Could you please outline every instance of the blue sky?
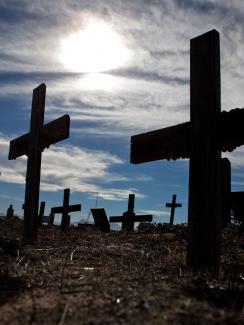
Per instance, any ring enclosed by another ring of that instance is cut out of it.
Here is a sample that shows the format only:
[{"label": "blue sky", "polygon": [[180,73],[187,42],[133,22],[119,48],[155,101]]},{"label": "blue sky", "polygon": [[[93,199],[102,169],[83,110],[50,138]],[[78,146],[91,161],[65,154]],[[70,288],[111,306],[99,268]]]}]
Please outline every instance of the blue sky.
[{"label": "blue sky", "polygon": [[[69,187],[71,191],[71,203],[82,203],[82,212],[72,215],[72,221],[87,217],[90,208],[94,206],[98,192],[98,206],[104,207],[109,215],[119,215],[126,210],[128,193],[136,193],[135,209],[139,213],[153,213],[155,221],[169,222],[169,209],[165,209],[165,203],[171,201],[172,194],[176,194],[183,207],[176,211],[175,222],[185,222],[187,218],[188,180],[188,160],[162,161],[138,165],[130,165],[130,139],[131,135],[169,126],[189,120],[189,51],[190,39],[214,28],[221,33],[222,111],[244,106],[243,84],[244,66],[244,2],[235,0],[230,1],[174,0],[148,1],[138,0],[108,1],[68,0],[64,1],[24,0],[0,0],[0,107],[1,111],[0,130],[0,212],[5,212],[9,204],[13,204],[16,213],[20,214],[24,196],[26,161],[25,157],[12,161],[7,160],[9,140],[28,132],[33,88],[44,82],[47,88],[45,123],[67,113],[71,118],[70,138],[44,151],[43,155],[40,200],[46,200],[46,214],[54,206],[61,205],[64,188]],[[243,168],[244,150],[240,148],[228,156],[232,163],[232,189],[237,191],[244,190]],[[98,51],[95,44],[100,44]]]}]

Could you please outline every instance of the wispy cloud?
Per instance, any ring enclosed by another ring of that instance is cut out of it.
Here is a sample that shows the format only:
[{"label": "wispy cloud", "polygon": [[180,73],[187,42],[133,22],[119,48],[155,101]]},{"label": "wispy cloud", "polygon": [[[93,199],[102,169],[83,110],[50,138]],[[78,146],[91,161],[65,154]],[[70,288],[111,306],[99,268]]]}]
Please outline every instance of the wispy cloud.
[{"label": "wispy cloud", "polygon": [[[53,115],[64,111],[70,113],[72,119],[80,123],[93,123],[92,128],[85,124],[79,132],[97,136],[105,136],[113,134],[120,137],[142,131],[158,128],[189,120],[189,39],[213,28],[219,29],[221,33],[222,55],[222,80],[223,108],[228,110],[240,105],[244,100],[242,89],[242,79],[244,63],[243,54],[244,46],[242,40],[244,36],[244,30],[242,22],[244,18],[244,5],[239,1],[184,1],[177,0],[149,1],[124,1],[119,3],[95,1],[52,1],[51,5],[39,0],[33,2],[21,1],[21,5],[16,1],[0,1],[1,12],[0,35],[1,48],[0,55],[0,68],[4,74],[4,84],[0,82],[0,96],[27,95],[36,84],[46,80],[48,87],[47,114]],[[61,41],[72,33],[82,28],[88,19],[98,19],[108,22],[122,37],[126,45],[133,54],[131,59],[125,66],[100,76],[101,80],[88,80],[88,75],[73,73],[66,70],[59,59]],[[76,134],[79,129],[75,127]]]},{"label": "wispy cloud", "polygon": [[[140,199],[145,195],[138,193],[136,188],[124,186],[117,188],[113,185],[111,188],[110,184],[116,184],[116,182],[125,182],[129,179],[125,176],[110,172],[111,167],[118,164],[123,164],[122,160],[116,156],[101,150],[90,150],[69,145],[55,146],[49,149],[44,152],[42,161],[41,184],[41,190],[51,192],[70,187],[73,192],[81,192],[86,193],[93,197],[98,193],[100,198],[107,200],[120,200],[127,199],[129,193],[134,192]],[[26,157],[21,157],[12,162],[7,160],[9,145],[9,140],[3,136],[0,137],[0,156],[1,182],[20,184],[25,184],[26,162]]]},{"label": "wispy cloud", "polygon": [[165,217],[163,216],[167,217],[170,216],[170,212],[166,211],[154,210],[149,210],[145,209],[147,210],[139,210],[140,213],[146,214],[150,214],[154,216],[155,217]]}]

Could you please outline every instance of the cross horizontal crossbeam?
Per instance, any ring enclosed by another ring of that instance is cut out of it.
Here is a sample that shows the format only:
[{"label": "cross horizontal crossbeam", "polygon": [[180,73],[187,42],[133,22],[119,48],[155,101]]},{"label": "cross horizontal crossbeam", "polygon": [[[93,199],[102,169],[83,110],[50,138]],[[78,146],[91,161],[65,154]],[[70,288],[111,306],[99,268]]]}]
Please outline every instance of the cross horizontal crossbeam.
[{"label": "cross horizontal crossbeam", "polygon": [[[77,204],[75,205],[71,205],[67,207],[67,211],[68,213],[71,212],[76,212],[81,211],[81,204]],[[55,207],[51,208],[51,214],[56,214],[63,213],[64,207],[62,206],[58,206],[60,207]]]},{"label": "cross horizontal crossbeam", "polygon": [[[43,126],[40,133],[40,147],[42,151],[47,148],[51,145],[63,140],[69,137],[70,118],[67,114]],[[15,159],[23,155],[28,155],[29,151],[29,143],[30,133],[27,133],[11,141],[10,142],[10,146],[8,159],[10,160]]]},{"label": "cross horizontal crossbeam", "polygon": [[[133,222],[144,222],[146,221],[151,222],[152,220],[152,215],[134,215],[133,218]],[[125,220],[125,216],[124,215],[122,216],[111,216],[110,218],[110,222],[123,222]]]},{"label": "cross horizontal crossbeam", "polygon": [[[147,162],[164,159],[171,160],[169,159],[190,158],[191,154],[191,122],[186,122],[178,125],[165,128],[132,136],[131,139],[131,163],[137,164]],[[218,149],[224,152],[227,151],[232,152],[235,148],[244,144],[244,134],[243,130],[244,120],[244,109],[234,109],[228,112],[223,111],[220,115],[219,125],[220,123],[220,131],[217,136]]]}]

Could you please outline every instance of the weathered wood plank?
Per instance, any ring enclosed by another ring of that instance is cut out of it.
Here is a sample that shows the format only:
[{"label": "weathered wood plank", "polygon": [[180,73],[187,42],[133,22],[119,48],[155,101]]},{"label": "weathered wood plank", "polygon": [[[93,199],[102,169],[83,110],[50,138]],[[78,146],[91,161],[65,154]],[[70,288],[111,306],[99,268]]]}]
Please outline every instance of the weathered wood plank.
[{"label": "weathered wood plank", "polygon": [[[44,125],[40,133],[40,146],[42,150],[49,147],[49,146],[65,139],[69,138],[70,117],[67,114],[51,122]],[[10,146],[8,160],[15,159],[23,155],[29,155],[29,133],[28,133],[11,141],[10,142]]]},{"label": "weathered wood plank", "polygon": [[190,108],[192,128],[192,145],[190,161],[189,179],[188,234],[188,246],[187,259],[188,265],[195,269],[198,269],[203,267],[217,269],[219,265],[220,253],[220,223],[221,205],[220,182],[220,161],[221,155],[217,145],[218,122],[220,115],[220,62],[219,33],[214,30],[191,40],[190,55]]},{"label": "weathered wood plank", "polygon": [[37,224],[39,201],[40,180],[41,162],[42,151],[40,149],[40,132],[43,125],[44,119],[45,102],[46,92],[46,88],[45,84],[41,84],[40,86],[33,90],[32,109],[30,127],[29,147],[28,152],[29,152],[27,164],[26,183],[25,193],[24,214],[24,237],[26,241],[35,241],[37,238]]},{"label": "weathered wood plank", "polygon": [[[190,158],[192,141],[191,136],[191,122],[187,122],[182,124],[161,129],[132,136],[131,139],[131,163],[138,164],[157,160],[168,159]],[[243,130],[244,120],[244,109],[234,109],[228,112],[221,112],[219,123],[219,131],[217,135],[217,143],[218,149],[224,152],[227,151],[231,152],[238,147],[244,144],[244,134]],[[209,127],[206,123],[205,128]]]}]

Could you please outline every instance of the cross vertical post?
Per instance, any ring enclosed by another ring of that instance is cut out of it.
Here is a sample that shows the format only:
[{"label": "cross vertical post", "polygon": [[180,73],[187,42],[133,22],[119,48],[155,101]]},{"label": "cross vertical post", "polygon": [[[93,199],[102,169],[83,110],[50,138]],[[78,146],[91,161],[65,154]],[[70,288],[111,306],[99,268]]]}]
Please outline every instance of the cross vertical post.
[{"label": "cross vertical post", "polygon": [[43,126],[44,120],[45,100],[46,92],[46,88],[45,84],[41,84],[40,86],[33,90],[32,108],[31,117],[28,156],[26,178],[25,198],[24,209],[24,239],[31,241],[35,241],[37,238],[37,221],[39,202],[40,177],[42,150],[40,144],[40,133]]},{"label": "cross vertical post", "polygon": [[69,225],[69,217],[68,212],[69,214],[68,208],[69,206],[70,190],[69,188],[65,189],[64,189],[63,206],[62,218],[61,223],[61,228],[62,230],[66,230]]},{"label": "cross vertical post", "polygon": [[220,165],[221,153],[218,149],[217,137],[218,123],[221,111],[220,102],[220,60],[219,33],[214,30],[191,40],[190,53],[190,106],[192,141],[189,175],[189,190],[188,223],[189,230],[188,239],[188,246],[187,259],[188,265],[195,269],[206,267],[213,269],[217,269],[219,265],[220,253],[220,216],[221,206],[220,183]]},{"label": "cross vertical post", "polygon": [[182,204],[180,203],[176,203],[176,194],[173,194],[172,198],[172,202],[170,203],[166,203],[166,205],[165,206],[169,208],[171,208],[170,221],[170,225],[173,225],[174,223],[175,208],[180,207],[182,207]]},{"label": "cross vertical post", "polygon": [[134,210],[135,194],[129,194],[128,203],[128,209],[124,214],[123,212],[124,222],[122,222],[122,229],[125,229],[133,231],[134,229],[134,222],[133,220],[135,215]]}]

